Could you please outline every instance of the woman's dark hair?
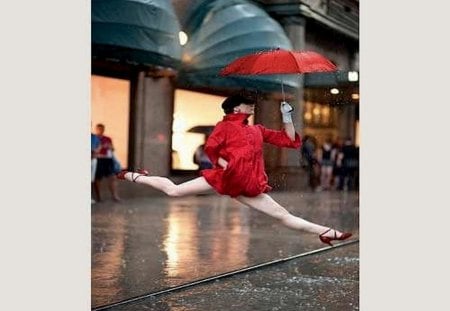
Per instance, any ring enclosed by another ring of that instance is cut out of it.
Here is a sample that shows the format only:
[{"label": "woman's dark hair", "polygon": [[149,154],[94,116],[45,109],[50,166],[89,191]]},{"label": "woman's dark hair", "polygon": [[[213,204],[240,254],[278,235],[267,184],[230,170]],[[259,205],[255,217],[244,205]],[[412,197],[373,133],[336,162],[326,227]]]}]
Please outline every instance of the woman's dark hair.
[{"label": "woman's dark hair", "polygon": [[233,112],[233,108],[240,105],[241,103],[248,104],[255,104],[254,100],[250,99],[250,98],[240,95],[232,95],[225,99],[221,106],[224,111],[225,115]]}]

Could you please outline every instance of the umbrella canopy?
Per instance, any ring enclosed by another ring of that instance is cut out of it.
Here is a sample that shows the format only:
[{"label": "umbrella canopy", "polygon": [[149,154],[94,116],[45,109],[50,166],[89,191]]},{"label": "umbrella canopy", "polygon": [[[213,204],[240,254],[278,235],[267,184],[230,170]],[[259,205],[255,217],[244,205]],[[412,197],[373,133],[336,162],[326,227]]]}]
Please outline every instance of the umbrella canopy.
[{"label": "umbrella canopy", "polygon": [[[285,74],[297,74],[319,72],[325,72],[336,71],[337,67],[333,63],[323,56],[318,53],[311,51],[292,51],[278,48],[270,51],[263,51],[246,55],[238,58],[226,66],[220,71],[220,75],[224,76],[233,75],[262,75]],[[283,78],[280,77],[283,99],[285,102],[285,96],[283,84]]]},{"label": "umbrella canopy", "polygon": [[338,70],[337,68],[333,63],[323,56],[313,51],[291,51],[280,49],[269,51],[264,51],[252,54],[246,55],[235,60],[220,71],[220,74],[224,76],[231,75],[255,75],[278,74],[287,74],[319,72],[326,72]]}]

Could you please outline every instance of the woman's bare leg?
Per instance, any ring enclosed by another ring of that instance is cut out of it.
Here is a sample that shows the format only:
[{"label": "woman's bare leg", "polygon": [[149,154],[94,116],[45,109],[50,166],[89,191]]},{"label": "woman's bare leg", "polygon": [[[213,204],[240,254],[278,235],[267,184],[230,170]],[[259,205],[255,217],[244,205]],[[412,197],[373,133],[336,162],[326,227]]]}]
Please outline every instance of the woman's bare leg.
[{"label": "woman's bare leg", "polygon": [[[235,198],[240,202],[259,211],[264,213],[277,219],[284,225],[292,229],[297,230],[303,231],[311,233],[320,234],[328,230],[329,228],[324,226],[313,223],[291,214],[283,207],[275,201],[267,194],[263,193],[255,197],[250,197],[240,196]],[[329,230],[324,236],[330,237],[334,237],[334,230]],[[336,230],[338,238],[342,233]]]},{"label": "woman's bare leg", "polygon": [[213,189],[206,181],[204,177],[199,177],[189,181],[182,183],[178,185],[174,184],[171,180],[165,177],[140,175],[140,174],[133,172],[129,172],[124,175],[126,180],[133,181],[140,184],[144,184],[154,188],[158,190],[162,191],[168,195],[174,197],[178,197],[206,192],[207,191]]}]

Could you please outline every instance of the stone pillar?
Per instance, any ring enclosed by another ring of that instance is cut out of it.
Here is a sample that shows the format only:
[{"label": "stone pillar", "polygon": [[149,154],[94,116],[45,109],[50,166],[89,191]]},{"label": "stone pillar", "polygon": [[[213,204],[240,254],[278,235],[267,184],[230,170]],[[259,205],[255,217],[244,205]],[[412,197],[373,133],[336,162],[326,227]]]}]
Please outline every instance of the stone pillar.
[{"label": "stone pillar", "polygon": [[171,147],[173,115],[174,89],[173,82],[171,77],[145,74],[147,73],[141,70],[138,75],[135,87],[135,99],[132,105],[130,120],[133,122],[130,126],[130,139],[132,143],[130,146],[133,155],[130,162],[131,168],[148,168],[153,174],[157,175],[166,176],[170,174],[171,160]]},{"label": "stone pillar", "polygon": [[347,108],[348,112],[347,111],[348,116],[347,127],[348,136],[351,137],[353,143],[354,141],[355,143],[355,125],[356,117],[355,106],[354,104],[350,104]]},{"label": "stone pillar", "polygon": [[[264,156],[269,177],[269,183],[276,190],[304,190],[304,172],[300,166],[300,150],[297,149],[265,147]],[[280,21],[286,33],[292,44],[294,50],[305,50],[305,19],[297,16],[282,18]],[[281,129],[283,126],[281,119],[281,114],[279,108],[282,98],[277,94],[272,94],[274,95],[266,100],[264,108],[258,121],[268,127],[275,129]],[[286,100],[295,108],[292,117],[295,129],[302,137],[303,127],[303,108],[304,104],[303,97],[303,75],[298,75],[299,83],[299,88]]]},{"label": "stone pillar", "polygon": [[[264,98],[259,98],[257,104],[255,111],[255,124],[260,124],[268,128],[276,130],[280,130],[282,126],[281,114],[279,108],[279,100],[265,96]],[[281,149],[271,145],[265,144],[263,150],[264,156],[265,166],[267,170],[273,170],[277,168],[282,165],[280,156],[281,152]]]},{"label": "stone pillar", "polygon": [[[294,50],[305,50],[306,43],[305,34],[305,28],[306,22],[305,18],[299,16],[285,17],[281,21],[285,31],[292,44]],[[288,102],[294,107],[293,120],[294,126],[297,132],[302,136],[303,124],[304,93],[303,90],[303,75],[298,75],[299,82],[299,88],[295,91],[294,96],[295,97]],[[299,167],[299,154],[298,150],[283,149],[281,154],[283,166]]]},{"label": "stone pillar", "polygon": [[[303,172],[299,164],[300,156],[300,149],[280,148],[266,143],[263,150],[264,154],[265,167],[267,171],[269,179],[269,184],[276,190],[300,190],[304,188],[303,183],[304,177],[302,173]],[[264,125],[265,127],[276,130],[281,130],[283,126],[280,109],[280,103],[281,99],[279,95],[272,94],[262,99],[258,99],[258,101],[255,116],[255,123]],[[292,164],[288,164],[290,154],[294,160]],[[297,132],[301,133],[300,129],[296,128]]]},{"label": "stone pillar", "polygon": [[356,118],[355,113],[355,107],[352,103],[351,105],[346,105],[339,109],[339,134],[344,140],[348,137],[352,139],[353,142],[355,139],[355,122]]}]

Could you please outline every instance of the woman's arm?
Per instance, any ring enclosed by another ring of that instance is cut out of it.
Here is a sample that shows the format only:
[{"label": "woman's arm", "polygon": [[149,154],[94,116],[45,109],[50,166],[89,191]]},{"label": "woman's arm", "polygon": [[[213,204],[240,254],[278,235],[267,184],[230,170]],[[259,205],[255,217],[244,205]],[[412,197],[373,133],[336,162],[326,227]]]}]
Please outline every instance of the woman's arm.
[{"label": "woman's arm", "polygon": [[284,123],[284,128],[288,137],[293,141],[295,141],[295,129],[293,125],[293,123]]},{"label": "woman's arm", "polygon": [[219,157],[219,153],[222,148],[222,145],[224,142],[226,134],[226,128],[220,121],[215,127],[213,131],[209,137],[208,138],[205,145],[204,151],[210,160],[213,165],[218,165]]},{"label": "woman's arm", "polygon": [[281,147],[296,148],[294,149],[300,148],[301,142],[299,134],[295,132],[295,129],[292,120],[291,114],[293,109],[288,103],[283,101],[280,105],[280,110],[282,114],[283,125],[283,129],[280,131],[268,129],[263,126],[258,124],[257,126],[260,130],[262,134],[264,142],[272,144]]}]

